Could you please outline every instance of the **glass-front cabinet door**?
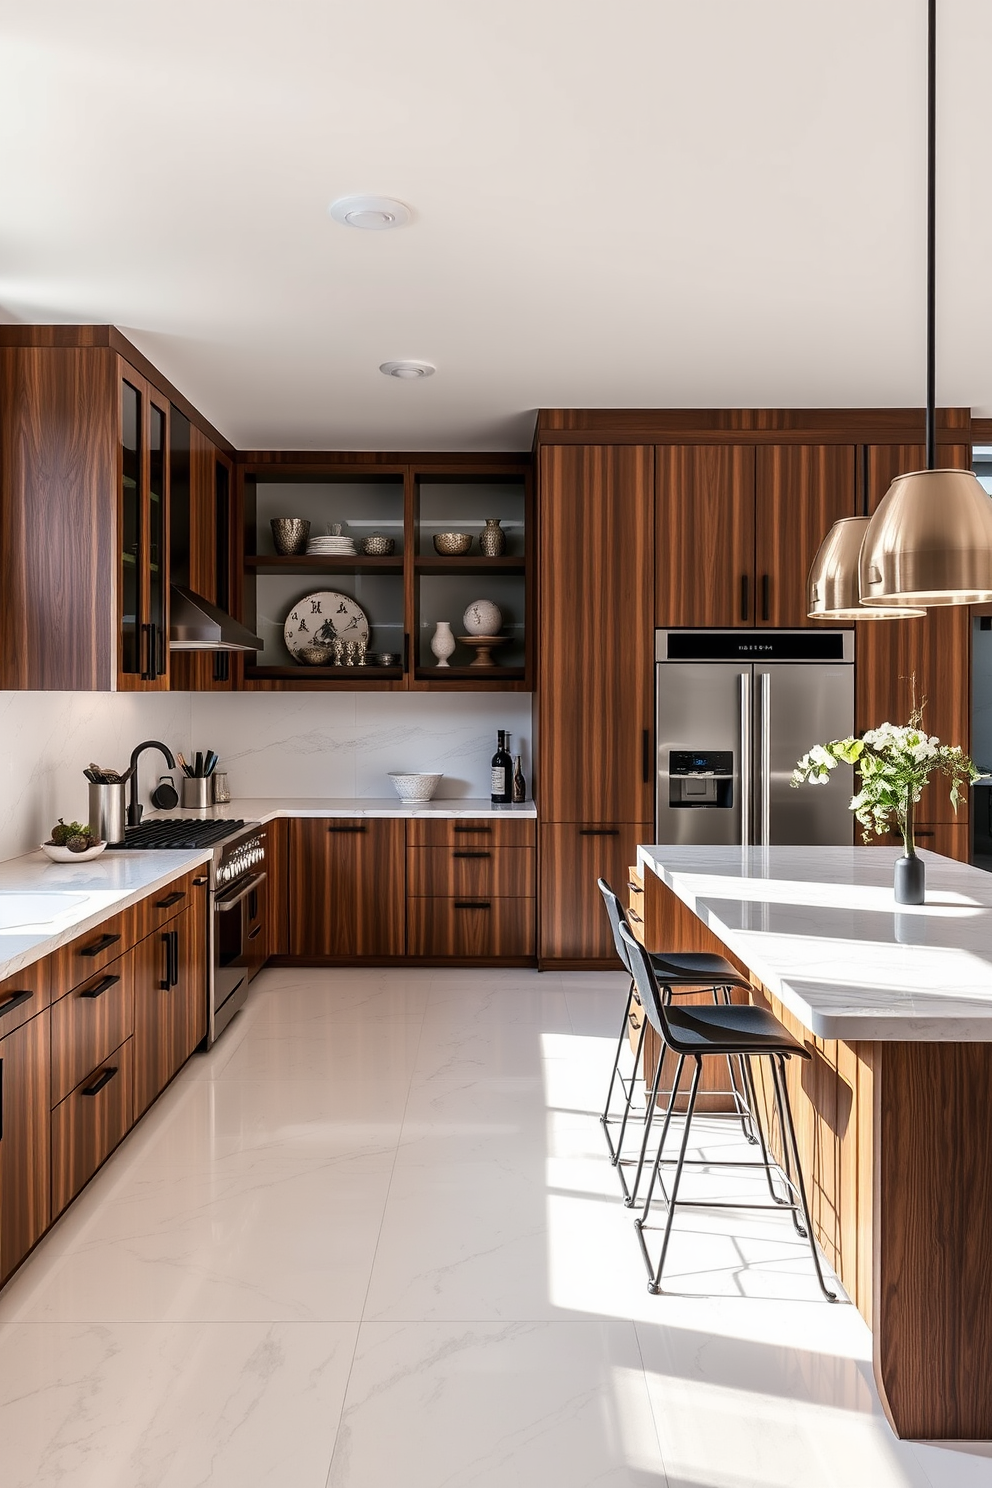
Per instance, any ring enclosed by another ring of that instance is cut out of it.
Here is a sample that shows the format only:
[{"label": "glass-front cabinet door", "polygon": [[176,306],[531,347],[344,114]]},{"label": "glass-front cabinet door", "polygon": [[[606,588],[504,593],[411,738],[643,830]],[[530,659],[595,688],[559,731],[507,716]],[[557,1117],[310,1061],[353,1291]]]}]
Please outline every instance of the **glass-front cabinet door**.
[{"label": "glass-front cabinet door", "polygon": [[122,362],[120,417],[119,596],[118,687],[123,690],[164,690],[168,685],[168,497],[169,485],[168,404],[145,379]]}]

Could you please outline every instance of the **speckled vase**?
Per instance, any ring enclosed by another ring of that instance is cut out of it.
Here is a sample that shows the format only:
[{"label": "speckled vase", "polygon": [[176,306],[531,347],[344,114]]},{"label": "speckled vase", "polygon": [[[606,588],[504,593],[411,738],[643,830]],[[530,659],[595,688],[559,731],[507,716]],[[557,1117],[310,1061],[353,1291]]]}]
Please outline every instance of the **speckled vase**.
[{"label": "speckled vase", "polygon": [[450,622],[439,620],[430,643],[431,650],[437,659],[437,665],[440,669],[449,667],[449,658],[456,648],[456,642],[452,632]]},{"label": "speckled vase", "polygon": [[490,558],[500,557],[504,554],[506,546],[506,537],[500,525],[500,519],[486,519],[484,529],[479,538],[479,547],[483,555]]}]

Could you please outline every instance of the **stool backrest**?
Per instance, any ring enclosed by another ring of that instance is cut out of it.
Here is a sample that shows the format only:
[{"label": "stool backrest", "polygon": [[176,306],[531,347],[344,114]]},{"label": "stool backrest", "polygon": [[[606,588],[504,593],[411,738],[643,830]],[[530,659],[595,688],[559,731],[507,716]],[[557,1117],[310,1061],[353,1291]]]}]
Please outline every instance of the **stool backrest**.
[{"label": "stool backrest", "polygon": [[621,927],[627,925],[627,919],[620,899],[606,880],[601,877],[597,879],[597,885],[604,899],[618,956],[625,969],[631,971],[630,964],[625,945],[620,933]]},{"label": "stool backrest", "polygon": [[619,934],[623,941],[628,965],[644,1011],[655,1030],[666,1043],[671,1043],[665,1011],[665,1002],[649,958],[644,948],[631,932],[628,924],[624,923],[619,927]]}]

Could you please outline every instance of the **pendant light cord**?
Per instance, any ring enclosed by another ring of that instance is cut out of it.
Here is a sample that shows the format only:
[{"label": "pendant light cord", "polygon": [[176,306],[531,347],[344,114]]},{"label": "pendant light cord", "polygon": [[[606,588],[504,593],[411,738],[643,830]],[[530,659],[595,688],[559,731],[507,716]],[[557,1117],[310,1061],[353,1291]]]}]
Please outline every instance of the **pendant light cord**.
[{"label": "pendant light cord", "polygon": [[928,0],[927,153],[927,364],[926,415],[926,469],[936,469],[935,353],[935,271],[936,213],[936,0]]}]

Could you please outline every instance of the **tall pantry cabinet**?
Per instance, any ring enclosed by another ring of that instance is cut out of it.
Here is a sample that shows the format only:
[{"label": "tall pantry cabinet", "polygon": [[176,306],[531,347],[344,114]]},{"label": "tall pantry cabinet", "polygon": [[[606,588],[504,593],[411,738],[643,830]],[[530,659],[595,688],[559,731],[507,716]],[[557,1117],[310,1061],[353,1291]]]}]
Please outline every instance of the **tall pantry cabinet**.
[{"label": "tall pantry cabinet", "polygon": [[617,964],[596,878],[603,875],[621,892],[638,842],[653,836],[653,755],[654,448],[649,445],[546,445],[540,449],[538,542],[540,598],[537,721],[540,774],[535,793],[540,803],[539,933],[541,965]]}]

